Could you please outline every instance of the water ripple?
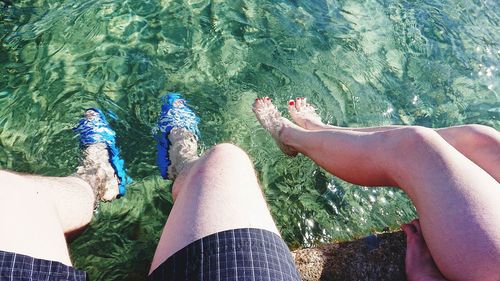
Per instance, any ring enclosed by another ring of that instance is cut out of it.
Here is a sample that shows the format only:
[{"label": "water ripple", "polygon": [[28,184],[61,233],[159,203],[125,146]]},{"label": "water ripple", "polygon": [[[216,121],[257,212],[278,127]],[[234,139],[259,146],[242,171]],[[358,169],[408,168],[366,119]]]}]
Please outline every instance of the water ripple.
[{"label": "water ripple", "polygon": [[500,41],[498,3],[490,0],[474,1],[397,0],[375,1],[271,1],[253,0],[219,1],[197,0],[97,1],[30,0],[17,3],[13,1],[0,1],[0,168],[54,175],[72,174],[79,156],[77,142],[70,129],[86,107],[98,107],[117,114],[112,124],[118,133],[120,145],[133,177],[144,186],[156,172],[154,166],[154,140],[148,137],[159,110],[159,97],[166,91],[183,91],[202,119],[202,149],[223,141],[231,141],[243,147],[253,158],[280,229],[290,245],[307,244],[365,234],[371,230],[396,226],[416,215],[409,201],[397,191],[352,186],[325,174],[305,158],[292,160],[284,157],[254,119],[249,106],[255,97],[267,95],[279,102],[278,107],[286,112],[285,101],[296,96],[308,97],[319,109],[320,115],[329,123],[345,126],[363,126],[393,124],[414,124],[434,127],[473,123],[481,123],[500,129],[499,67]]}]

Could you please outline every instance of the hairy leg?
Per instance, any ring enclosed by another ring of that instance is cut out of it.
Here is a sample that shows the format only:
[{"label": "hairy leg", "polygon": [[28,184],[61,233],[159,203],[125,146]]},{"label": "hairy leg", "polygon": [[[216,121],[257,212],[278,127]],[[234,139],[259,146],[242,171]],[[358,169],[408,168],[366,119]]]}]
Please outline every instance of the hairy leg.
[{"label": "hairy leg", "polygon": [[173,195],[175,202],[165,226],[152,263],[150,273],[154,270],[169,257],[192,242],[208,235],[227,230],[241,228],[260,228],[279,234],[268,209],[251,162],[245,152],[232,144],[220,144],[207,151],[203,156],[193,162],[178,175],[173,187]]},{"label": "hairy leg", "polygon": [[[434,129],[441,137],[456,149],[488,173],[500,183],[500,145],[500,133],[491,127],[472,124],[474,125],[464,125],[445,128]],[[408,126],[393,125],[362,128],[347,128],[324,124],[313,106],[307,102],[306,98],[298,98],[294,101],[289,101],[288,111],[294,122],[304,129],[311,130],[342,130],[360,132],[380,132],[407,127]]]},{"label": "hairy leg", "polygon": [[42,259],[57,261],[67,265],[71,265],[65,238],[65,232],[73,231],[87,224],[92,216],[94,197],[92,190],[83,180],[74,177],[62,178],[50,178],[21,175],[0,170],[0,224],[2,228],[0,232],[0,250],[14,252]]},{"label": "hairy leg", "polygon": [[82,232],[92,219],[95,201],[95,195],[90,185],[85,181],[80,178],[72,176],[66,177],[49,177],[29,175],[23,175],[37,193],[42,194],[46,197],[50,204],[54,205],[62,230],[67,237],[76,233]]},{"label": "hairy leg", "polygon": [[15,172],[2,171],[1,177],[6,177],[5,181],[0,178],[0,182],[5,183],[5,187],[15,188],[22,183],[23,188],[33,189],[33,191],[44,196],[47,201],[55,207],[63,232],[68,236],[83,230],[91,221],[96,200],[109,201],[115,199],[118,194],[118,182],[113,169],[108,161],[109,157],[105,144],[99,143],[88,146],[83,152],[84,158],[75,176],[61,177],[53,177],[13,173]]},{"label": "hairy leg", "polygon": [[109,156],[105,145],[100,143],[87,146],[84,151],[84,159],[75,176],[63,177],[50,177],[22,174],[0,170],[0,225],[2,229],[0,233],[0,250],[14,252],[42,259],[58,261],[67,265],[71,265],[69,254],[65,238],[71,238],[81,232],[91,221],[95,204],[97,198],[104,201],[109,201],[115,198],[118,193],[118,181],[108,160]]},{"label": "hairy leg", "polygon": [[416,207],[422,227],[422,231],[433,257],[440,270],[447,278],[455,280],[500,280],[500,271],[496,265],[500,264],[500,207],[497,202],[500,197],[500,184],[486,172],[455,149],[433,130],[420,127],[408,127],[378,132],[361,132],[331,129],[318,131],[305,130],[289,122],[284,121],[281,127],[278,141],[302,153],[333,174],[352,183],[369,186],[398,186],[406,192]]}]

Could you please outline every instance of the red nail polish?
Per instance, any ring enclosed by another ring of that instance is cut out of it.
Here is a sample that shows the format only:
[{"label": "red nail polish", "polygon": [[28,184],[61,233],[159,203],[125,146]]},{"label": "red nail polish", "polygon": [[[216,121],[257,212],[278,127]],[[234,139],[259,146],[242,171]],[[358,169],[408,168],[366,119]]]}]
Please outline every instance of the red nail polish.
[{"label": "red nail polish", "polygon": [[292,100],[290,100],[289,103],[290,106],[292,106],[296,103]]},{"label": "red nail polish", "polygon": [[265,97],[266,100],[270,100],[270,98],[269,97]]}]

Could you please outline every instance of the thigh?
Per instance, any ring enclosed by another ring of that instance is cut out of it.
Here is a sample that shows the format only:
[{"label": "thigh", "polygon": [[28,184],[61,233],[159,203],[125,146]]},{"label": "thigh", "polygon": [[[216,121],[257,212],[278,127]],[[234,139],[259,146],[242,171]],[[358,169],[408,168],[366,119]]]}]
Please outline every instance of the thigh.
[{"label": "thigh", "polygon": [[187,171],[178,177],[173,189],[175,202],[165,226],[151,266],[151,271],[176,252],[193,242],[203,237],[222,231],[240,228],[257,228],[267,230],[279,234],[269,211],[250,159],[242,150],[233,145],[223,144],[213,148],[203,156]]},{"label": "thigh", "polygon": [[385,166],[399,186],[407,193],[416,207],[419,216],[424,238],[439,269],[447,278],[461,280],[499,280],[500,274],[498,267],[500,260],[500,184],[489,174],[448,143],[437,133],[432,130],[423,128],[407,128],[400,131],[390,131],[385,134],[387,149],[382,149],[391,160],[386,162]]},{"label": "thigh", "polygon": [[36,182],[25,179],[23,176],[3,171],[0,171],[0,226],[2,230],[0,233],[0,250],[22,254],[42,259],[57,261],[67,265],[71,265],[68,249],[56,208],[50,202],[43,193],[36,191]]}]

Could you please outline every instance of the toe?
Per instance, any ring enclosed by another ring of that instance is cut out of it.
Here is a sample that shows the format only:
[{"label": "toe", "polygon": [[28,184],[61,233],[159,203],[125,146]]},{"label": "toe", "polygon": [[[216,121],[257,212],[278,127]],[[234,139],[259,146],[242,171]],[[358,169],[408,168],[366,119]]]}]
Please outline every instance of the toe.
[{"label": "toe", "polygon": [[84,114],[86,119],[90,120],[99,117],[98,112],[96,112],[96,111],[92,109],[87,109],[89,110],[86,110]]},{"label": "toe", "polygon": [[256,98],[254,104],[253,103],[253,108],[256,109],[263,107],[264,104],[263,99],[264,98]]},{"label": "toe", "polygon": [[262,101],[265,106],[268,107],[270,102],[270,98],[266,96],[267,97],[262,98]]},{"label": "toe", "polygon": [[309,103],[308,103],[306,98],[304,98],[303,101],[302,106],[304,111],[311,112],[309,113],[314,113],[316,112],[316,108],[314,106]]},{"label": "toe", "polygon": [[252,106],[252,110],[254,111],[257,110],[257,109],[259,105],[259,98],[256,98]]},{"label": "toe", "polygon": [[275,107],[273,103],[272,104],[272,99],[268,97],[265,97],[264,100],[264,102],[267,108],[270,109],[275,109]]},{"label": "toe", "polygon": [[411,223],[407,224],[403,224],[401,227],[407,237],[407,241],[409,241],[414,240],[417,236],[418,238],[418,231],[416,227]]},{"label": "toe", "polygon": [[412,225],[414,226],[417,232],[417,233],[421,234],[421,226],[419,220],[420,219],[416,219],[412,221],[411,224]]},{"label": "toe", "polygon": [[413,221],[409,223],[402,225],[402,229],[406,235],[407,246],[408,245],[413,245],[417,244],[421,242],[421,232],[419,232],[419,230],[413,223]]},{"label": "toe", "polygon": [[288,103],[288,110],[291,115],[295,114],[297,112],[296,108],[296,104],[294,100],[289,100]]},{"label": "toe", "polygon": [[301,97],[297,97],[295,101],[296,110],[299,112],[301,110],[302,106],[302,99]]},{"label": "toe", "polygon": [[305,105],[305,110],[307,110],[309,112],[315,112],[316,110],[312,105],[308,104]]},{"label": "toe", "polygon": [[107,201],[111,201],[118,197],[119,192],[118,181],[118,180],[115,176],[114,178],[109,180],[105,183],[106,187],[105,191],[102,197],[102,200]]}]

